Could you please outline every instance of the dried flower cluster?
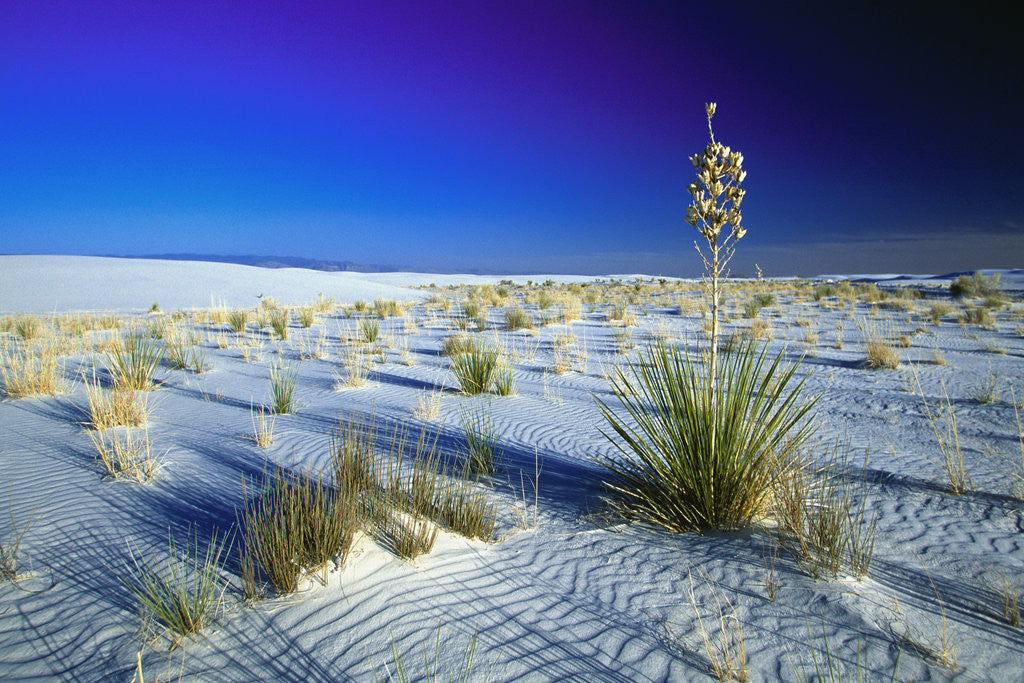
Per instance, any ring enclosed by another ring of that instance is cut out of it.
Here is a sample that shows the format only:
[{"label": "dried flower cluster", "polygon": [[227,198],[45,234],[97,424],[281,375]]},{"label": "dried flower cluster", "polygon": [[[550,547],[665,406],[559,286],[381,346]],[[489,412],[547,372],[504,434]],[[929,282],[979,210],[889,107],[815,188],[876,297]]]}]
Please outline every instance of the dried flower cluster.
[{"label": "dried flower cluster", "polygon": [[707,103],[706,110],[711,141],[702,153],[691,156],[690,160],[697,171],[697,180],[689,184],[688,190],[694,202],[688,208],[686,221],[697,229],[708,243],[713,253],[717,250],[722,227],[731,224],[731,232],[721,246],[727,242],[741,239],[747,231],[742,227],[740,207],[746,192],[741,186],[747,174],[742,168],[743,154],[715,141],[711,121],[716,109],[716,103]]}]

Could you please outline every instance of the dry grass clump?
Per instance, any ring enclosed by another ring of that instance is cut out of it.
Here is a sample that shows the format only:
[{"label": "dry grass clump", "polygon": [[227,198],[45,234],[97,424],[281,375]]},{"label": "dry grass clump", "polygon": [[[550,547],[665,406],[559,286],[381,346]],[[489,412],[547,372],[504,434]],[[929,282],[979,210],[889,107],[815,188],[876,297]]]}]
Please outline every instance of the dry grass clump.
[{"label": "dry grass clump", "polygon": [[940,384],[943,397],[933,406],[926,398],[915,368],[914,375],[917,391],[922,401],[922,411],[935,436],[942,459],[942,464],[950,492],[956,495],[961,495],[971,489],[973,484],[965,466],[960,443],[955,410],[945,387],[944,381],[940,378]]},{"label": "dry grass clump", "polygon": [[131,429],[120,432],[107,430],[103,432],[90,432],[89,435],[97,451],[99,461],[111,478],[147,483],[155,477],[162,465],[158,458],[152,454],[148,431],[144,431],[141,438],[134,435]]},{"label": "dry grass clump", "polygon": [[841,569],[846,566],[859,578],[867,575],[873,555],[877,517],[868,518],[866,498],[862,493],[857,501],[850,481],[847,458],[834,455],[823,468],[815,469],[807,462],[800,462],[787,470],[776,490],[776,513],[779,531],[778,540],[781,547],[790,552],[803,572],[812,578],[837,578]]},{"label": "dry grass clump", "polygon": [[14,320],[13,329],[15,334],[25,341],[30,341],[40,336],[43,330],[42,322],[37,318],[29,316],[23,317],[20,316]]},{"label": "dry grass clump", "polygon": [[115,389],[108,391],[103,390],[93,374],[91,383],[83,374],[83,381],[85,385],[88,403],[87,413],[90,427],[95,430],[100,431],[117,426],[137,427],[146,423],[149,412],[147,393],[138,394],[133,391]]},{"label": "dry grass clump", "polygon": [[534,323],[528,313],[518,305],[505,309],[504,313],[505,325],[507,331],[514,331],[524,329],[530,330],[534,328]]},{"label": "dry grass clump", "polygon": [[442,396],[440,390],[428,392],[421,392],[417,397],[417,406],[413,410],[413,415],[418,419],[424,421],[431,421],[437,419],[440,413],[441,400]]},{"label": "dry grass clump", "polygon": [[881,328],[873,321],[867,321],[858,325],[862,335],[866,355],[864,363],[869,369],[895,369],[899,367],[900,354],[892,338],[891,330]]},{"label": "dry grass clump", "polygon": [[288,339],[288,328],[289,322],[287,310],[275,309],[271,309],[268,315],[268,322],[279,339],[283,341]]},{"label": "dry grass clump", "polygon": [[64,392],[67,388],[63,363],[59,361],[59,351],[56,345],[51,341],[40,345],[31,345],[25,344],[9,348],[5,345],[0,345],[0,375],[3,379],[5,395],[12,398],[18,398],[36,395],[53,395]]},{"label": "dry grass clump", "polygon": [[367,382],[371,362],[366,355],[362,353],[355,346],[347,346],[342,357],[342,368],[335,376],[335,388],[340,390],[346,387],[354,388],[364,386]]},{"label": "dry grass clump", "polygon": [[[375,314],[382,319],[386,319],[390,317],[400,317],[404,315],[405,311],[398,301],[381,298],[376,298],[373,304]],[[450,306],[450,300],[445,299],[449,302]]]},{"label": "dry grass clump", "polygon": [[253,441],[259,448],[266,449],[274,443],[274,428],[276,421],[276,414],[271,414],[269,421],[265,412],[261,408],[258,421],[255,410],[251,407],[252,435],[248,438]]}]

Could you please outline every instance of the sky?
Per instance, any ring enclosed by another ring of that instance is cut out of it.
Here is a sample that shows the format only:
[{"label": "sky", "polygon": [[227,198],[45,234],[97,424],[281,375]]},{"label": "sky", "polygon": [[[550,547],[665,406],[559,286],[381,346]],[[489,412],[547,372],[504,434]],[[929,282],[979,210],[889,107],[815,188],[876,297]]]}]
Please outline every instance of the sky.
[{"label": "sky", "polygon": [[131,255],[175,253],[290,256],[425,269],[695,275],[702,269],[692,246],[699,234],[684,221],[693,171],[688,158],[709,143],[703,103],[716,101],[715,138],[744,154],[746,236],[737,246],[732,273],[783,276],[828,273],[942,273],[980,268],[1024,267],[1024,79],[1017,32],[1000,3],[858,3],[842,11],[833,3],[547,2],[263,2],[225,3],[0,1],[0,253]]}]

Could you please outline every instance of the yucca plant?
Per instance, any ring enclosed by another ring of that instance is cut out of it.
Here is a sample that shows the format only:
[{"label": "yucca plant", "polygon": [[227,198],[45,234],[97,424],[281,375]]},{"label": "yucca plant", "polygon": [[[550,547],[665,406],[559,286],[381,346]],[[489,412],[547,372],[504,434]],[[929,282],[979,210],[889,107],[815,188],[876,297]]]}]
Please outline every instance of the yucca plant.
[{"label": "yucca plant", "polygon": [[291,412],[294,408],[293,396],[295,391],[297,370],[288,368],[281,364],[276,364],[271,369],[270,375],[271,387],[271,406],[274,414],[286,414]]},{"label": "yucca plant", "polygon": [[625,458],[598,458],[614,476],[607,484],[620,511],[674,531],[743,528],[767,511],[773,489],[812,430],[804,419],[817,398],[801,402],[798,394],[806,378],[790,388],[798,364],[783,367],[780,355],[769,359],[767,351],[747,342],[717,365],[713,376],[707,360],[693,358],[674,347],[650,347],[638,362],[629,361],[627,369],[617,368],[612,387],[623,412],[619,413],[599,398],[600,410],[619,440],[602,431]]},{"label": "yucca plant", "polygon": [[164,355],[164,348],[158,340],[135,334],[125,336],[107,355],[106,367],[116,388],[123,390],[148,391],[154,388],[153,376]]},{"label": "yucca plant", "polygon": [[248,322],[248,312],[243,309],[236,309],[229,312],[227,316],[227,322],[234,333],[239,334],[244,333]]},{"label": "yucca plant", "polygon": [[269,323],[280,340],[287,340],[288,336],[288,325],[289,323],[287,310],[271,310],[269,317]]},{"label": "yucca plant", "polygon": [[456,355],[452,358],[451,369],[457,380],[462,391],[469,396],[489,391],[493,383],[495,371],[498,367],[499,355],[497,350],[474,344],[471,348]]},{"label": "yucca plant", "polygon": [[359,323],[359,327],[362,338],[365,343],[372,344],[378,340],[380,333],[380,324],[379,320],[371,318],[361,319]]}]

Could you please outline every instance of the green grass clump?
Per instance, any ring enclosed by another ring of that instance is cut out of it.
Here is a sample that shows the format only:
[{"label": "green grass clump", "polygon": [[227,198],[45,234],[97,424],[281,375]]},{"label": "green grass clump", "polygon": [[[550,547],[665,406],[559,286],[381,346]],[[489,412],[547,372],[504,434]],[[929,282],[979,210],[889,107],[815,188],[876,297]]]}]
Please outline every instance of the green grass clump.
[{"label": "green grass clump", "polygon": [[598,457],[612,476],[606,484],[614,507],[627,516],[634,516],[674,531],[742,528],[766,512],[775,486],[810,433],[810,425],[803,420],[816,400],[801,401],[799,395],[804,379],[790,389],[797,365],[782,367],[781,354],[770,361],[766,352],[747,342],[720,362],[717,371],[717,391],[713,391],[709,364],[662,344],[648,349],[639,362],[630,362],[627,370],[617,369],[612,388],[623,412],[618,413],[599,398],[600,410],[618,439],[602,431],[623,457]]},{"label": "green grass clump", "polygon": [[494,375],[499,363],[499,355],[496,349],[486,347],[474,342],[465,350],[452,357],[451,364],[451,370],[455,376],[461,390],[468,395],[475,395],[489,391],[494,381]]},{"label": "green grass clump", "polygon": [[243,309],[236,309],[229,312],[226,319],[228,324],[234,333],[239,334],[244,333],[248,322],[248,312]]},{"label": "green grass clump", "polygon": [[261,593],[259,573],[268,578],[280,595],[297,591],[302,574],[326,573],[328,563],[343,565],[360,522],[357,490],[341,485],[331,486],[322,474],[298,472],[277,468],[268,475],[262,491],[247,504],[242,514],[243,555],[242,560],[243,586],[247,597],[254,598]]},{"label": "green grass clump", "polygon": [[469,472],[473,474],[491,474],[495,472],[494,455],[497,442],[497,438],[493,420],[489,411],[482,408],[476,411],[468,410],[464,411],[459,415],[466,439],[466,448],[468,457],[466,465]]},{"label": "green grass clump", "polygon": [[164,563],[153,558],[141,559],[131,552],[131,563],[127,565],[128,575],[118,577],[126,589],[137,601],[145,614],[153,618],[165,631],[175,645],[183,639],[204,629],[215,619],[222,605],[226,584],[221,581],[221,557],[226,544],[215,535],[207,546],[205,553],[200,552],[198,539],[184,550],[184,557],[180,558],[173,537],[169,538],[169,559]]},{"label": "green grass clump", "polygon": [[122,338],[121,343],[108,352],[105,364],[114,386],[121,390],[148,391],[154,388],[153,376],[164,355],[164,348],[158,340],[132,333]]},{"label": "green grass clump", "polygon": [[380,324],[379,320],[371,318],[361,319],[359,323],[359,328],[363,341],[368,344],[374,343],[378,340],[380,333]]},{"label": "green grass clump", "polygon": [[288,336],[288,325],[289,323],[287,311],[278,309],[270,312],[269,317],[269,321],[272,328],[280,340],[287,340]]},{"label": "green grass clump", "polygon": [[290,369],[281,364],[272,366],[270,374],[271,390],[271,408],[275,414],[284,414],[291,413],[295,407],[293,398],[296,384],[297,369]]}]

